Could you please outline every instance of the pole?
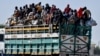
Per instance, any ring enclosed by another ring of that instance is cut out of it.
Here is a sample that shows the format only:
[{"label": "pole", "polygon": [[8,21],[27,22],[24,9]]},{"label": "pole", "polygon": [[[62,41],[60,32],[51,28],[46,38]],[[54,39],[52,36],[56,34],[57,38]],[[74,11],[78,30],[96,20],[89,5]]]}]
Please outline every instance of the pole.
[{"label": "pole", "polygon": [[1,50],[1,56],[3,56],[3,50]]}]

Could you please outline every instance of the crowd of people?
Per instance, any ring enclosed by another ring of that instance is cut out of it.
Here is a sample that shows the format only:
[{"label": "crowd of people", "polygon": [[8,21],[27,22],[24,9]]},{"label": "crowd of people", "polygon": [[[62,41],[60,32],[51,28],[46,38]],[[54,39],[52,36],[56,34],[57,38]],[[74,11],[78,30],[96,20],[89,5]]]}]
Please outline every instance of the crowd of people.
[{"label": "crowd of people", "polygon": [[9,18],[8,19],[6,23],[8,26],[24,25],[33,25],[48,24],[56,24],[56,25],[60,23],[72,24],[77,25],[84,25],[85,26],[87,21],[91,19],[91,14],[90,10],[87,9],[87,7],[82,7],[77,10],[78,9],[73,9],[70,7],[70,3],[69,5],[68,3],[64,10],[63,12],[61,9],[60,9],[55,6],[57,5],[54,5],[54,4],[50,6],[48,3],[43,6],[42,4],[41,6],[41,2],[40,2],[36,4],[34,3],[33,3],[29,5],[26,4],[26,5],[22,7],[17,7],[16,5],[13,15]]}]

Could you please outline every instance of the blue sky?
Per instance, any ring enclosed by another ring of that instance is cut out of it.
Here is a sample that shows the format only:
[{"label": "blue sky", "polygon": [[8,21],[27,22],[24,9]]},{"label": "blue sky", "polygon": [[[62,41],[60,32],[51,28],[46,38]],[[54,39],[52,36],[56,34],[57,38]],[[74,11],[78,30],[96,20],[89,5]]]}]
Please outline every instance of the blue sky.
[{"label": "blue sky", "polygon": [[92,28],[92,43],[94,43],[98,44],[99,41],[100,43],[100,33],[99,35],[100,30],[100,26],[99,23],[100,25],[100,20],[98,20],[100,17],[99,18],[100,14],[98,13],[100,13],[99,9],[100,11],[99,3],[100,5],[100,0],[0,0],[0,24],[4,24],[8,17],[9,18],[13,13],[15,5],[16,6],[20,7],[21,6],[25,6],[23,5],[28,4],[42,2],[42,6],[43,5],[47,3],[51,4],[50,5],[54,4],[58,7],[63,10],[66,6],[68,4],[70,4],[71,8],[74,9],[79,9],[81,7],[87,6],[87,8],[91,10],[92,16],[92,18],[96,20],[98,24],[98,25]]}]

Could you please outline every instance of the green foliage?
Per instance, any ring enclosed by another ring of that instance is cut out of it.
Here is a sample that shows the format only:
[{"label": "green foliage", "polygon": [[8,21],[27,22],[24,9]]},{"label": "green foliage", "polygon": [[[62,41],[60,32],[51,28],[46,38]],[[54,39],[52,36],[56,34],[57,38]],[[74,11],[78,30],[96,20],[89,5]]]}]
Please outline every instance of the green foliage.
[{"label": "green foliage", "polygon": [[94,54],[99,54],[100,56],[100,47],[98,46],[96,46],[94,50]]},{"label": "green foliage", "polygon": [[4,28],[5,26],[6,25],[0,24],[0,28]]}]

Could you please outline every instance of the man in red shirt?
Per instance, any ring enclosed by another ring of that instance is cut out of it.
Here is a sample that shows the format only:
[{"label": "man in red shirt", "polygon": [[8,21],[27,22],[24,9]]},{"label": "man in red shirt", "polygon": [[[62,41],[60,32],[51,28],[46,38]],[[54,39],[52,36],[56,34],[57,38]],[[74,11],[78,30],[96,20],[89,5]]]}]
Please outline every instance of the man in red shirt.
[{"label": "man in red shirt", "polygon": [[65,7],[64,11],[68,16],[71,9],[69,3],[66,8]]},{"label": "man in red shirt", "polygon": [[83,15],[83,8],[80,8],[77,13],[77,17],[80,19],[82,19]]}]

